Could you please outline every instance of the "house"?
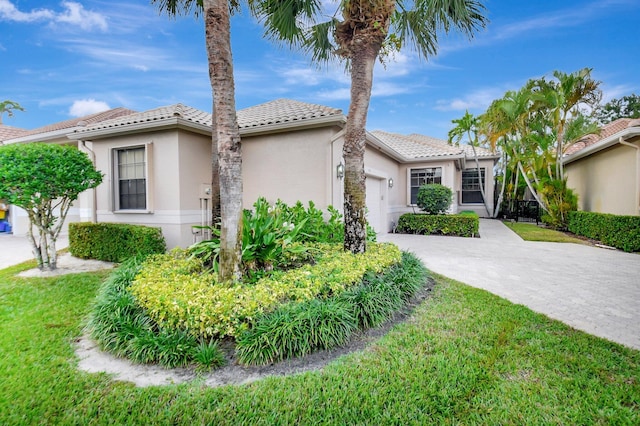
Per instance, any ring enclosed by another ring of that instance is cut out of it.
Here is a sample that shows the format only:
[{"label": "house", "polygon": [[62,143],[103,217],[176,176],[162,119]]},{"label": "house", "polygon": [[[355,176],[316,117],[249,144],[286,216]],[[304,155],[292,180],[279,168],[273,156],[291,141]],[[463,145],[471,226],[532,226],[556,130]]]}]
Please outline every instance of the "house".
[{"label": "house", "polygon": [[603,126],[599,135],[589,135],[569,147],[563,159],[568,187],[574,190],[578,197],[578,210],[623,215],[640,215],[640,119],[622,118]]},{"label": "house", "polygon": [[[161,226],[169,247],[190,245],[197,237],[192,226],[208,222],[211,173],[211,114],[185,105],[176,104],[143,112],[124,114],[98,121],[78,120],[64,131],[64,137],[56,139],[37,139],[59,143],[72,143],[88,154],[105,176],[102,185],[81,195],[71,220],[132,223]],[[285,99],[280,99],[237,111],[242,143],[243,173],[243,204],[248,209],[260,195],[271,201],[280,199],[287,203],[313,201],[318,208],[325,209],[330,205],[342,209],[344,163],[342,155],[346,118],[340,109]],[[444,141],[417,134],[404,135],[376,131],[368,133],[365,155],[368,221],[377,232],[389,232],[402,213],[416,211],[415,200],[419,186],[426,183],[439,183],[451,187],[456,195],[451,211],[472,210],[486,216],[479,189],[478,173],[470,148],[449,145]],[[485,150],[478,150],[481,173],[490,207],[493,203],[493,167],[498,157]],[[24,216],[21,223],[16,217],[14,232],[27,232]],[[5,143],[28,142],[23,136]]]}]

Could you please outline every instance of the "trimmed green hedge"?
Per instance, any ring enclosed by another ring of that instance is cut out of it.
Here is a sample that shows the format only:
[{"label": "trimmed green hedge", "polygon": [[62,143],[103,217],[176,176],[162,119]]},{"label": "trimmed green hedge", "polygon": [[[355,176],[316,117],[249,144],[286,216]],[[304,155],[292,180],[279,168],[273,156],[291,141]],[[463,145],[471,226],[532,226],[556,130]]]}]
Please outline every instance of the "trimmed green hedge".
[{"label": "trimmed green hedge", "polygon": [[435,215],[407,213],[401,216],[398,221],[397,232],[403,233],[429,235],[431,234],[442,235],[449,235],[467,237],[474,237],[478,235],[479,225],[479,217],[467,214],[463,215]]},{"label": "trimmed green hedge", "polygon": [[111,262],[122,262],[132,256],[164,253],[166,249],[165,241],[160,228],[137,225],[114,223],[99,223],[77,222],[69,224],[69,251],[73,256],[85,259],[94,259]]},{"label": "trimmed green hedge", "polygon": [[640,251],[640,216],[627,216],[579,211],[569,212],[569,222],[568,227],[569,231],[575,234],[601,241],[604,244],[621,249],[627,252],[636,252]]}]

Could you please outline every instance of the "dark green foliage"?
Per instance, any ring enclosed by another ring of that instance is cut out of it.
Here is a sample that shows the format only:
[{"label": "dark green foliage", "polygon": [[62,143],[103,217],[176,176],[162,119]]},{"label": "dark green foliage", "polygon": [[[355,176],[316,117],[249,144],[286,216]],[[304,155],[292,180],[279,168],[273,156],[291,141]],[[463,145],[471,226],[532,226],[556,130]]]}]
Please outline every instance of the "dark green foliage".
[{"label": "dark green foliage", "polygon": [[365,329],[375,327],[386,321],[406,303],[425,283],[428,278],[428,272],[418,258],[411,253],[403,252],[401,263],[388,269],[385,273],[380,275],[368,274],[363,280],[362,284],[346,291],[340,295],[339,299],[346,300],[352,307],[360,329]]},{"label": "dark green foliage", "polygon": [[298,356],[303,356],[319,349],[327,349],[344,344],[357,329],[357,322],[348,304],[337,300],[327,300],[313,299],[303,303],[286,305],[274,312],[259,319],[252,329],[238,337],[236,350],[239,360],[243,363],[249,365],[262,365]]},{"label": "dark green foliage", "polygon": [[440,215],[412,214],[408,213],[402,215],[399,219],[396,232],[403,233],[428,235],[435,234],[450,235],[466,237],[474,237],[478,235],[479,225],[479,219],[477,215]]},{"label": "dark green foliage", "polygon": [[417,196],[417,202],[418,207],[428,214],[435,215],[445,213],[449,208],[452,202],[453,191],[449,187],[438,184],[427,184],[420,187]]},{"label": "dark green foliage", "polygon": [[598,240],[607,245],[621,249],[627,252],[636,252],[640,251],[640,216],[627,216],[577,211],[569,212],[569,219],[568,228],[570,232],[593,239]]},{"label": "dark green foliage", "polygon": [[[279,200],[272,206],[263,196],[253,204],[253,210],[245,210],[243,215],[242,252],[242,265],[246,280],[254,281],[274,269],[291,267],[310,260],[311,256],[306,251],[302,243],[342,243],[344,238],[344,227],[341,214],[330,205],[327,210],[329,217],[326,221],[322,210],[317,209],[311,200],[307,208],[299,201],[291,207]],[[220,245],[220,235],[217,228],[210,227],[213,238],[193,245],[189,250],[191,254],[202,260],[204,264],[217,271]],[[367,240],[374,242],[376,238],[375,230],[367,226]]]},{"label": "dark green foliage", "polygon": [[86,259],[94,259],[112,262],[121,262],[133,256],[146,256],[152,254],[164,253],[166,249],[165,241],[160,228],[137,225],[114,223],[96,223],[80,222],[69,224],[69,250],[73,256]]},{"label": "dark green foliage", "polygon": [[315,299],[302,303],[285,305],[281,308],[258,319],[253,327],[238,338],[236,350],[239,359],[243,364],[260,365],[308,354],[315,350],[328,349],[344,344],[356,330],[374,327],[386,321],[396,312],[425,284],[428,274],[421,261],[411,254],[403,253],[402,262],[379,275],[367,274],[361,284],[342,293],[336,297],[324,299]]},{"label": "dark green foliage", "polygon": [[548,179],[540,183],[539,189],[539,193],[544,203],[548,207],[548,211],[542,215],[542,221],[547,224],[556,229],[563,230],[567,230],[568,212],[577,210],[578,196],[569,188],[567,188],[566,180],[552,179]]},{"label": "dark green foliage", "polygon": [[138,363],[158,363],[167,367],[185,366],[192,363],[197,363],[207,368],[217,367],[224,364],[224,357],[215,344],[199,342],[196,338],[181,330],[161,330],[140,306],[136,304],[134,298],[127,290],[142,265],[142,257],[132,257],[121,265],[105,282],[99,292],[87,327],[93,339],[97,341],[103,349],[117,356],[126,357]]}]

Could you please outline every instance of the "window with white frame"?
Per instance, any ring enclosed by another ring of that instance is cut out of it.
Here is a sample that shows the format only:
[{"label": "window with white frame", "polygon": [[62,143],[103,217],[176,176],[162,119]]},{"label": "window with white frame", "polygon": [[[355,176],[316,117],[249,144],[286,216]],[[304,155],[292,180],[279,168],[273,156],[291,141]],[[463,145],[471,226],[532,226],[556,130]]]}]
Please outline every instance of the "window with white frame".
[{"label": "window with white frame", "polygon": [[416,204],[418,191],[421,186],[427,184],[442,184],[442,167],[434,167],[432,168],[427,168],[411,169],[410,184],[410,198],[411,204]]},{"label": "window with white frame", "polygon": [[480,177],[478,173],[478,169],[474,168],[475,169],[467,169],[462,171],[462,204],[480,204],[484,202],[480,185],[482,184],[485,189],[485,168],[480,168]]},{"label": "window with white frame", "polygon": [[114,150],[115,171],[115,210],[147,210],[147,196],[146,155],[144,146],[139,147],[130,147]]}]

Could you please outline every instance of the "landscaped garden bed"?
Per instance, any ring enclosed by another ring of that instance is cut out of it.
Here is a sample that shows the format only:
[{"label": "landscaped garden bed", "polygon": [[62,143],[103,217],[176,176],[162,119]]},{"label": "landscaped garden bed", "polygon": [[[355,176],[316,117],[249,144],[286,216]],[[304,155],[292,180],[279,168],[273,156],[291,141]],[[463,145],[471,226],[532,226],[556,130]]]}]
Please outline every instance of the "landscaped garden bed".
[{"label": "landscaped garden bed", "polygon": [[245,212],[243,247],[245,278],[242,282],[218,282],[216,271],[216,240],[206,241],[187,250],[175,250],[170,253],[130,259],[114,272],[102,287],[89,326],[93,338],[107,351],[139,362],[158,363],[170,367],[195,364],[205,368],[216,368],[225,362],[220,347],[231,343],[235,348],[235,356],[242,364],[266,364],[345,344],[358,331],[377,326],[391,317],[427,282],[427,271],[415,256],[402,252],[394,244],[369,242],[366,254],[353,254],[342,250],[339,215],[333,210],[327,222],[312,204],[307,210],[299,204],[291,208],[281,203],[272,206],[260,199],[254,206],[254,212]]}]

